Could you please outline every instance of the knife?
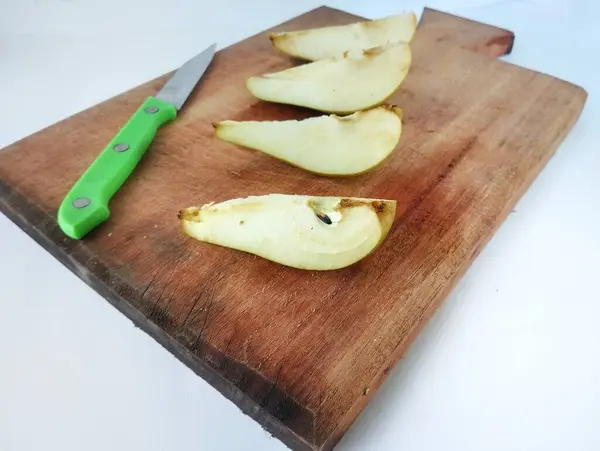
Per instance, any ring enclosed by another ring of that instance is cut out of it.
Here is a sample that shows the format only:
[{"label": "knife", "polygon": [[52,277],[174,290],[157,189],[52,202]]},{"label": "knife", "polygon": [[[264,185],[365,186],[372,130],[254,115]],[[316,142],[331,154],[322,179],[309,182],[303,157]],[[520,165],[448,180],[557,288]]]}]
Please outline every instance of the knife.
[{"label": "knife", "polygon": [[178,112],[212,61],[216,47],[215,43],[182,65],[172,76],[155,96],[149,96],[72,187],[60,205],[58,212],[58,225],[65,234],[74,239],[81,239],[90,231],[106,220],[110,214],[108,206],[109,201],[131,174],[147,150],[161,126],[175,119]]}]

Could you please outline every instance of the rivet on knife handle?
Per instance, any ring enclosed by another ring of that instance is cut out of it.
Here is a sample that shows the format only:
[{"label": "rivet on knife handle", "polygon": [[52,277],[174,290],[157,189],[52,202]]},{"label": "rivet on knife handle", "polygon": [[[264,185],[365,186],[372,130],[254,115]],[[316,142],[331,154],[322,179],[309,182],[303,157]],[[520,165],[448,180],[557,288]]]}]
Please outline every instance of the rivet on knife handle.
[{"label": "rivet on knife handle", "polygon": [[159,127],[175,118],[177,114],[177,110],[173,105],[150,96],[133,115],[125,125],[83,174],[64,199],[58,211],[58,224],[65,234],[74,239],[80,239],[95,227],[107,220],[110,214],[109,207],[109,201],[131,174],[150,145]]}]

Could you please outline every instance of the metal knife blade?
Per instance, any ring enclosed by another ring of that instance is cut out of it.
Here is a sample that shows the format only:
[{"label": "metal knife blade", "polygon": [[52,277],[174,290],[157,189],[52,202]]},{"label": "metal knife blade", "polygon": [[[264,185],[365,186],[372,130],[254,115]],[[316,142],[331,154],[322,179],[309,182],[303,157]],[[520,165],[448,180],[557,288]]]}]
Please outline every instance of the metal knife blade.
[{"label": "metal knife blade", "polygon": [[214,56],[216,47],[216,43],[182,65],[168,81],[155,97],[173,105],[178,109],[179,111],[210,64]]}]

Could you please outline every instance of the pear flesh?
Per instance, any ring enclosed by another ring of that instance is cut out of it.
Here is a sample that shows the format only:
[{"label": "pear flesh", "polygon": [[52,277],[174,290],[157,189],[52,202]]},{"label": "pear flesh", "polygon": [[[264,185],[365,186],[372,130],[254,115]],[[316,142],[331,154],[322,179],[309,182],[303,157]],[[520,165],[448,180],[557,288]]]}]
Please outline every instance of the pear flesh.
[{"label": "pear flesh", "polygon": [[216,130],[216,136],[222,140],[259,151],[293,165],[318,174],[336,176],[347,176],[363,173],[375,167],[390,155],[397,145],[402,131],[402,111],[398,107],[386,105],[344,116],[329,115],[310,118],[302,120],[270,121],[223,121],[213,124]]},{"label": "pear flesh", "polygon": [[287,32],[270,33],[269,38],[276,49],[290,56],[310,61],[314,61],[334,57],[341,57],[346,51],[356,51],[385,45],[389,43],[404,42],[408,43],[412,40],[417,24],[416,15],[411,12],[384,17],[380,19],[363,21],[341,26],[334,26]]},{"label": "pear flesh", "polygon": [[388,234],[395,216],[396,202],[392,200],[276,194],[270,194],[229,200],[219,203],[187,208],[179,212],[183,232],[189,236],[200,241],[249,253],[283,265],[306,270],[332,270],[346,267],[359,261],[375,250]]},{"label": "pear flesh", "polygon": [[294,105],[331,113],[347,114],[382,104],[395,92],[407,75],[411,62],[411,52],[408,43],[396,43],[396,44],[359,51],[347,52],[343,57],[325,59],[294,67],[281,71],[248,78],[246,84],[249,91],[260,100]]}]

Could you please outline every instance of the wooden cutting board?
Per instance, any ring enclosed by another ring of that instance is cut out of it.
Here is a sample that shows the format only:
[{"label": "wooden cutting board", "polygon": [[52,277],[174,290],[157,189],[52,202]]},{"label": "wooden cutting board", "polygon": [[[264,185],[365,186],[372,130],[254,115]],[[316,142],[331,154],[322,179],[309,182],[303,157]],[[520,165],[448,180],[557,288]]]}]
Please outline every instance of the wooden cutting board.
[{"label": "wooden cutting board", "polygon": [[[62,235],[56,224],[57,207],[69,188],[146,97],[160,90],[166,75],[80,113],[9,146],[0,153],[0,209],[57,258],[151,336],[291,448],[299,450],[332,449],[406,350],[576,122],[587,97],[583,89],[552,77],[496,60],[511,50],[513,33],[427,9],[412,43],[413,65],[405,82],[391,100],[405,111],[404,133],[394,155],[376,170],[358,177],[339,179],[315,176],[258,153],[215,140],[210,122],[225,119],[293,119],[317,113],[256,100],[245,90],[246,77],[289,67],[298,63],[272,49],[266,31],[217,53],[211,68],[177,120],[164,128],[140,165],[111,203],[112,217],[82,241],[73,241]],[[180,233],[177,212],[184,207],[249,195],[272,192],[389,198],[398,200],[397,218],[387,239],[375,253],[352,267],[332,272],[310,272],[287,268],[251,255],[191,240]],[[358,18],[330,8],[319,8],[272,29],[287,30],[348,23]]]}]

